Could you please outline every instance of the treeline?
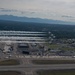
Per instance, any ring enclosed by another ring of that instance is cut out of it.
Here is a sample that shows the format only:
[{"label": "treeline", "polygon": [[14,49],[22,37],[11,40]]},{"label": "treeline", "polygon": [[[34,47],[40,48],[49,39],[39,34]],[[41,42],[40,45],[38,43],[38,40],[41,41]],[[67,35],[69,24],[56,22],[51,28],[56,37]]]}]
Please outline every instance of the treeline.
[{"label": "treeline", "polygon": [[73,25],[64,25],[50,24],[36,23],[30,23],[22,22],[8,21],[4,21],[0,20],[0,30],[9,30],[22,31],[45,31],[46,32],[51,31],[56,37],[57,38],[75,38],[75,26]]}]

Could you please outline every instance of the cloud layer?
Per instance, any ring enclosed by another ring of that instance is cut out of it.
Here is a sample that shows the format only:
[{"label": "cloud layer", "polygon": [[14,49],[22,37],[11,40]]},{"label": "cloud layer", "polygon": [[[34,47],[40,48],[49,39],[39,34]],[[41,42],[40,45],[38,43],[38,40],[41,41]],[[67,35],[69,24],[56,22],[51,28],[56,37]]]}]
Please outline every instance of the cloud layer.
[{"label": "cloud layer", "polygon": [[6,14],[11,15],[22,16],[33,17],[44,18],[58,20],[73,21],[75,21],[75,0],[0,0],[0,15]]}]

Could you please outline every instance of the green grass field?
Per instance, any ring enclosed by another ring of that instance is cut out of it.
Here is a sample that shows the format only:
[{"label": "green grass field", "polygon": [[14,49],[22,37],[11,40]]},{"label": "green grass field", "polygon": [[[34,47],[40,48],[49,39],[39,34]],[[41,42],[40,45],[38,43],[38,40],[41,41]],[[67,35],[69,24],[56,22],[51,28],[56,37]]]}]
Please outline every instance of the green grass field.
[{"label": "green grass field", "polygon": [[47,64],[45,65],[52,64],[75,64],[75,60],[32,60],[33,65],[34,64],[39,64],[37,65],[42,64],[40,65]]},{"label": "green grass field", "polygon": [[55,49],[60,48],[60,45],[56,44],[48,44],[48,43],[45,45],[52,49]]},{"label": "green grass field", "polygon": [[22,75],[22,73],[21,72],[13,71],[0,71],[0,75]]},{"label": "green grass field", "polygon": [[11,65],[19,65],[20,64],[19,60],[14,59],[10,59],[8,60],[0,61],[0,66]]},{"label": "green grass field", "polygon": [[67,44],[64,45],[66,46],[63,46],[59,44],[48,44],[48,43],[45,45],[49,47],[47,48],[53,49],[66,50],[75,50],[75,48],[67,46]]},{"label": "green grass field", "polygon": [[75,70],[73,69],[69,70],[43,70],[37,71],[37,75],[75,75]]}]

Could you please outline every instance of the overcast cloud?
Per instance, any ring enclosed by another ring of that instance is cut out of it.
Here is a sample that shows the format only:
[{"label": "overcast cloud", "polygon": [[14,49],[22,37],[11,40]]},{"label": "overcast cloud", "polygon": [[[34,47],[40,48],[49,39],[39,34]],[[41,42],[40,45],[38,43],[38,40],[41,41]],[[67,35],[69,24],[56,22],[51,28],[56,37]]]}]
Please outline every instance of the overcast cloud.
[{"label": "overcast cloud", "polygon": [[58,20],[73,21],[75,21],[75,0],[0,0],[0,15],[5,15],[3,14],[12,15],[19,16],[34,17],[35,18],[36,17],[40,18],[44,18]]}]

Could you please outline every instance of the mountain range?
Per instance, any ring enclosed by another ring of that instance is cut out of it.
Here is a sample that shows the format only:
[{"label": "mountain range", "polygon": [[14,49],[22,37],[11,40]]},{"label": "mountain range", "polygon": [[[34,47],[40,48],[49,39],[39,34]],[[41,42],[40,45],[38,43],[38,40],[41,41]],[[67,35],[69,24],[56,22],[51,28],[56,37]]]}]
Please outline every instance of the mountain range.
[{"label": "mountain range", "polygon": [[60,24],[71,25],[75,25],[75,22],[69,22],[57,20],[47,19],[35,18],[22,17],[15,16],[11,15],[0,15],[0,20],[4,20],[13,21],[26,22],[41,23],[45,23],[52,24]]}]

